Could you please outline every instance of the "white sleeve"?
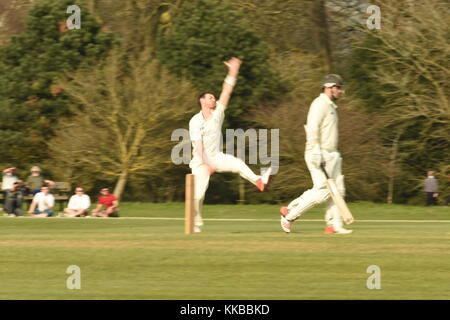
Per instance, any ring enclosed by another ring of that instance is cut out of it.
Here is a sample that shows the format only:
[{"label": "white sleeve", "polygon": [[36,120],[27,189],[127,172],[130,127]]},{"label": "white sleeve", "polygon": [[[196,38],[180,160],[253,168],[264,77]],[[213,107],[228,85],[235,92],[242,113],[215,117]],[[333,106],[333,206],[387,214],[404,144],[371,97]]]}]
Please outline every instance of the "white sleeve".
[{"label": "white sleeve", "polygon": [[48,206],[53,207],[54,205],[55,200],[53,195],[50,195],[48,201]]},{"label": "white sleeve", "polygon": [[217,101],[216,104],[216,110],[220,113],[224,113],[225,111],[225,106],[219,101]]},{"label": "white sleeve", "polygon": [[307,142],[314,146],[319,145],[320,139],[320,128],[324,115],[324,109],[322,104],[316,99],[311,105],[310,109],[308,113],[306,129],[306,136]]},{"label": "white sleeve", "polygon": [[90,198],[87,194],[85,198],[85,202],[83,208],[83,209],[87,209],[89,208],[91,204]]},{"label": "white sleeve", "polygon": [[69,200],[67,208],[68,207],[70,209],[74,209],[74,196],[71,196]]},{"label": "white sleeve", "polygon": [[190,140],[193,141],[197,141],[202,139],[201,132],[201,126],[196,120],[195,122],[195,118],[193,118],[189,123],[189,130]]},{"label": "white sleeve", "polygon": [[34,202],[38,203],[40,200],[40,194],[38,193],[36,193],[33,198],[32,202]]}]

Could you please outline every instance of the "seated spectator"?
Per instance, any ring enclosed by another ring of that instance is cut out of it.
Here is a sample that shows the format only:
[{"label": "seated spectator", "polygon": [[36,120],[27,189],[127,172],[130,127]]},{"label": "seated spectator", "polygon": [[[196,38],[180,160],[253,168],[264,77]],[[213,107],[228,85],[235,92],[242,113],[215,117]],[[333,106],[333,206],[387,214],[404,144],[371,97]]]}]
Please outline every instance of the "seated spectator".
[{"label": "seated spectator", "polygon": [[14,173],[16,169],[15,167],[11,167],[3,170],[2,189],[1,187],[2,191],[12,190],[11,189],[13,188],[13,184],[19,180],[17,176],[14,175]]},{"label": "seated spectator", "polygon": [[41,174],[41,169],[37,166],[33,166],[30,171],[31,171],[31,175],[27,178],[26,182],[26,186],[32,195],[34,195],[41,191],[41,187],[45,184],[51,187],[55,185],[54,181],[44,179],[42,175]]},{"label": "seated spectator", "polygon": [[64,211],[68,217],[77,217],[86,216],[90,207],[91,203],[90,198],[88,195],[84,194],[84,191],[82,187],[77,187],[75,190],[75,194],[71,196],[69,200],[68,207],[64,209]]},{"label": "seated spectator", "polygon": [[119,205],[119,201],[115,195],[109,193],[109,188],[102,188],[100,191],[101,196],[99,198],[97,207],[92,211],[92,216],[97,217],[119,217],[118,207]]},{"label": "seated spectator", "polygon": [[22,205],[24,193],[22,187],[22,181],[18,181],[14,182],[12,189],[6,191],[5,202],[5,208],[4,208],[7,214],[11,216],[22,216],[23,214],[22,209]]},{"label": "seated spectator", "polygon": [[41,187],[41,192],[35,194],[33,198],[32,202],[28,211],[28,213],[35,217],[48,217],[53,215],[53,209],[55,201],[54,197],[49,191],[49,187],[45,185]]}]

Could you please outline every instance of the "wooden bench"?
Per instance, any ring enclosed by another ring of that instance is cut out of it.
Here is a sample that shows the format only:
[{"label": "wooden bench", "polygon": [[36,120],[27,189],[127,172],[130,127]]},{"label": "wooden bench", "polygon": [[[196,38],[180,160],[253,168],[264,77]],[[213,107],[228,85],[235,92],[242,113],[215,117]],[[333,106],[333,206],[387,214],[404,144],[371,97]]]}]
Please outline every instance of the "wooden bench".
[{"label": "wooden bench", "polygon": [[54,196],[56,204],[57,203],[59,203],[60,208],[60,212],[64,210],[64,204],[67,203],[71,195],[71,188],[70,183],[66,182],[55,182],[55,184],[50,190],[50,191]]},{"label": "wooden bench", "polygon": [[[59,203],[59,210],[62,211],[64,210],[64,206],[68,201],[70,197],[71,190],[70,183],[66,182],[55,182],[55,185],[50,188],[50,193],[53,194],[53,195],[55,199],[55,203]],[[23,197],[24,202],[29,204],[26,206],[28,207],[32,200],[34,196],[32,195],[27,195]],[[4,193],[0,193],[0,199],[4,205]]]}]

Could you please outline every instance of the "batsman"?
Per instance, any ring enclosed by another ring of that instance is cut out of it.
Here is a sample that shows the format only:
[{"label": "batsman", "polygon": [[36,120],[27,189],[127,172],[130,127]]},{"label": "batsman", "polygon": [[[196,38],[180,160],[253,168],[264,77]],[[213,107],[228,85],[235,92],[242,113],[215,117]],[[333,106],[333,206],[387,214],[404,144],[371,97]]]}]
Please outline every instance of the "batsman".
[{"label": "batsman", "polygon": [[341,173],[342,159],[338,149],[338,115],[337,111],[338,107],[335,103],[344,93],[343,87],[344,83],[341,77],[335,74],[328,74],[322,81],[322,92],[312,103],[309,110],[305,127],[306,135],[305,160],[313,182],[313,187],[305,192],[299,197],[291,202],[288,206],[280,208],[281,218],[281,227],[287,233],[291,232],[292,223],[308,210],[317,205],[322,203],[326,203],[326,210],[325,219],[326,223],[325,234],[348,234],[353,231],[343,228],[343,220],[336,205],[332,199],[327,185],[327,174],[330,179],[335,180],[338,191],[343,198],[345,194],[344,177]]},{"label": "batsman", "polygon": [[191,119],[189,123],[189,133],[193,149],[193,157],[189,165],[194,176],[194,211],[195,220],[194,232],[201,232],[200,228],[203,224],[201,211],[206,191],[208,187],[210,176],[216,172],[231,172],[240,174],[240,176],[255,185],[260,191],[264,191],[269,179],[271,172],[271,168],[265,171],[262,176],[256,174],[240,159],[220,151],[222,135],[222,126],[224,119],[227,106],[236,83],[241,63],[238,58],[232,58],[224,63],[228,68],[228,73],[224,81],[222,91],[217,102],[213,93],[207,92],[201,94],[198,99],[201,110],[195,115]]}]

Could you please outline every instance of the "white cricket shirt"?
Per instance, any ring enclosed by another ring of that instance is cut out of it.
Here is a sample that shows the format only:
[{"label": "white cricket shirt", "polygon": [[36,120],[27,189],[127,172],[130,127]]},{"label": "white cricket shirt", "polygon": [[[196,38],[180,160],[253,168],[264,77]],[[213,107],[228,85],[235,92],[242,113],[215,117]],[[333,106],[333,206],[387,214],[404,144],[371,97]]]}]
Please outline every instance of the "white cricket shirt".
[{"label": "white cricket shirt", "polygon": [[321,93],[311,104],[308,114],[306,127],[307,139],[305,152],[310,151],[318,142],[320,145],[320,149],[330,152],[336,152],[338,147],[338,121],[337,106],[334,102],[330,100],[326,94]]},{"label": "white cricket shirt", "polygon": [[46,195],[42,192],[36,193],[33,199],[33,202],[36,202],[39,211],[43,211],[49,209],[54,206],[54,197],[53,195],[49,193]]},{"label": "white cricket shirt", "polygon": [[85,194],[80,195],[74,194],[76,195],[72,195],[70,199],[68,204],[68,208],[74,210],[79,210],[83,209],[84,210],[89,208],[91,204],[90,198],[89,196]]},{"label": "white cricket shirt", "polygon": [[201,111],[192,117],[189,123],[189,132],[192,143],[193,151],[193,157],[190,163],[190,167],[192,167],[202,163],[202,159],[198,155],[195,145],[195,141],[201,140],[203,145],[204,152],[207,159],[212,159],[220,153],[220,148],[222,136],[222,132],[221,132],[224,116],[225,107],[218,101],[216,103],[216,107],[212,112],[211,116],[206,120]]}]

